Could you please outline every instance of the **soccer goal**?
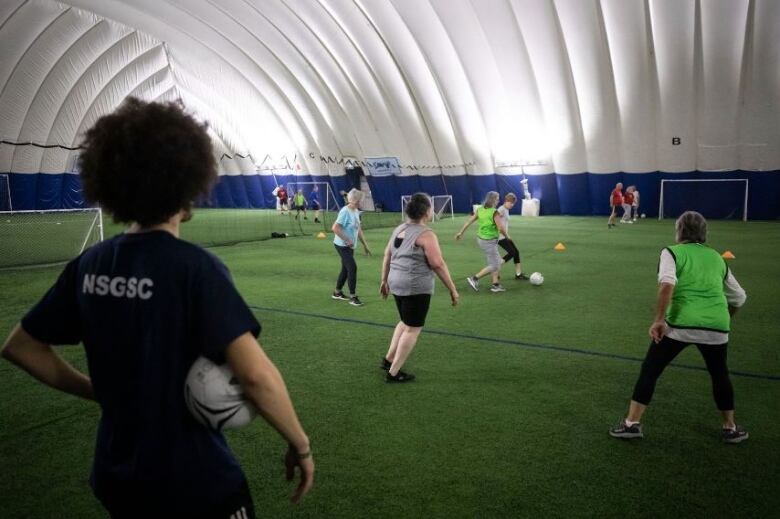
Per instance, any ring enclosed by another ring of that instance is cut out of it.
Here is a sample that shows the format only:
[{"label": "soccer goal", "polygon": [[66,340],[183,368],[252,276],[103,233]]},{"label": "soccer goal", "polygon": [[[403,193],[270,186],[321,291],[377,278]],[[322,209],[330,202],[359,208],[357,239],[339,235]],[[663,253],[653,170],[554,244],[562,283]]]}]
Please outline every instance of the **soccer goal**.
[{"label": "soccer goal", "polygon": [[[435,195],[431,197],[433,205],[433,221],[438,221],[447,218],[454,220],[454,214],[452,196],[450,195]],[[412,195],[402,195],[401,200],[402,216],[401,214],[402,220],[405,219],[405,214],[406,206],[411,199]]]},{"label": "soccer goal", "polygon": [[749,180],[742,178],[734,179],[661,179],[660,189],[658,219],[666,217],[676,217],[688,210],[694,210],[699,212],[707,218],[740,218],[747,222],[748,210]]},{"label": "soccer goal", "polygon": [[11,197],[10,183],[10,179],[8,174],[0,174],[0,211],[12,211],[13,209]]},{"label": "soccer goal", "polygon": [[313,199],[312,195],[315,191],[316,186],[316,198],[320,205],[320,209],[325,212],[332,211],[338,211],[341,207],[336,198],[328,182],[289,182],[287,186],[289,205],[292,209],[295,195],[300,188],[306,199],[308,209],[311,210],[313,206]]},{"label": "soccer goal", "polygon": [[9,268],[50,265],[67,261],[77,256],[87,248],[103,240],[103,226],[102,211],[98,208],[79,209],[14,211],[0,211],[0,268]]}]

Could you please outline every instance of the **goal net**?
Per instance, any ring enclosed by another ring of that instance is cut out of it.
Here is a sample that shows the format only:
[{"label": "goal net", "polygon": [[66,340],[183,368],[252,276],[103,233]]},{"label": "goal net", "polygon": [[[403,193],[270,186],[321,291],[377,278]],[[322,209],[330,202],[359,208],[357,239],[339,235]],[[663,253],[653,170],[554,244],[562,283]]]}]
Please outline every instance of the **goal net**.
[{"label": "goal net", "polygon": [[0,211],[0,268],[50,265],[68,261],[82,252],[88,247],[103,240],[103,228],[102,213],[99,208],[79,209],[27,211]]},{"label": "goal net", "polygon": [[[448,218],[454,220],[453,200],[451,195],[435,195],[431,197],[433,205],[433,222]],[[411,199],[412,195],[403,195],[401,198],[401,206],[402,212],[401,216],[402,220],[405,219],[406,206]]]},{"label": "goal net", "polygon": [[735,179],[661,179],[659,205],[659,220],[665,218],[677,218],[684,212],[690,210],[700,212],[705,218],[716,219],[740,219],[747,221],[749,184],[748,179],[739,178]]},{"label": "goal net", "polygon": [[0,174],[0,211],[11,211],[13,210],[11,198],[10,183],[10,179],[8,174]]}]

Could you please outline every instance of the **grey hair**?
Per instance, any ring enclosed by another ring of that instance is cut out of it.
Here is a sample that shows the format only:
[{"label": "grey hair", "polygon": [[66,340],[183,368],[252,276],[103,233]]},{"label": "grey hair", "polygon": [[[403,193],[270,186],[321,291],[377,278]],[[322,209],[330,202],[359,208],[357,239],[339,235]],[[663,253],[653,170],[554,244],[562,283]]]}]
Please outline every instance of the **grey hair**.
[{"label": "grey hair", "polygon": [[489,191],[486,195],[483,204],[484,207],[495,207],[499,199],[499,193],[495,191]]},{"label": "grey hair", "polygon": [[677,243],[705,243],[707,236],[707,223],[704,217],[699,213],[695,211],[686,211],[676,220],[675,229],[676,234],[675,239]]},{"label": "grey hair", "polygon": [[357,189],[353,188],[347,194],[347,196],[348,202],[353,203],[357,203],[363,200],[364,194],[363,192]]}]

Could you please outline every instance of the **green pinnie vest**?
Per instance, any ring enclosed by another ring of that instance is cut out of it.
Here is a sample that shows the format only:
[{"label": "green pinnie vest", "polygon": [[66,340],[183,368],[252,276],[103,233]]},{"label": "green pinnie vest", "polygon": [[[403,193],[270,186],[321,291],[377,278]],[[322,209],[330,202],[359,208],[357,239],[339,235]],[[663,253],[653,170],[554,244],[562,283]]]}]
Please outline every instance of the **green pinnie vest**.
[{"label": "green pinnie vest", "polygon": [[675,259],[677,282],[665,319],[670,326],[677,328],[702,329],[727,333],[730,329],[730,318],[727,302],[722,285],[728,273],[728,267],[717,251],[703,244],[697,243],[685,243],[666,247]]},{"label": "green pinnie vest", "polygon": [[478,223],[479,227],[477,235],[480,238],[484,240],[491,240],[499,238],[499,232],[494,220],[494,215],[496,211],[496,208],[486,208],[481,206],[477,209]]}]

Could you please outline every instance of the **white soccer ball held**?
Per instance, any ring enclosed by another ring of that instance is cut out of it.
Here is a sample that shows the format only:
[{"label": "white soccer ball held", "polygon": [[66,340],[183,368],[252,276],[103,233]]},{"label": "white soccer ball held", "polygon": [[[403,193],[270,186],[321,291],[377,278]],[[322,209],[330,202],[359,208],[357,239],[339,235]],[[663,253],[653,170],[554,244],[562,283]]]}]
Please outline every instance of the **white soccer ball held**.
[{"label": "white soccer ball held", "polygon": [[257,413],[256,409],[245,397],[241,386],[227,364],[218,365],[204,357],[199,357],[193,364],[186,377],[184,389],[185,403],[195,419],[202,424],[216,431],[246,426],[254,419]]}]

